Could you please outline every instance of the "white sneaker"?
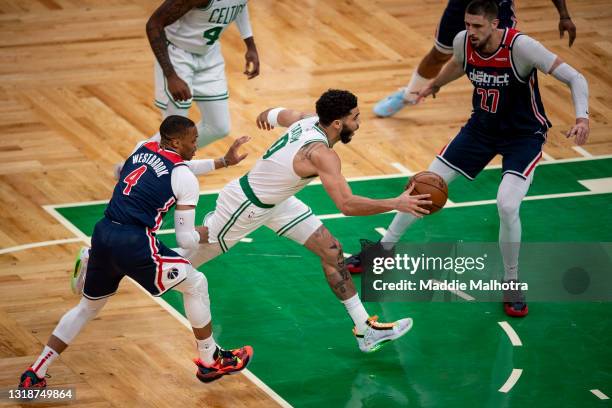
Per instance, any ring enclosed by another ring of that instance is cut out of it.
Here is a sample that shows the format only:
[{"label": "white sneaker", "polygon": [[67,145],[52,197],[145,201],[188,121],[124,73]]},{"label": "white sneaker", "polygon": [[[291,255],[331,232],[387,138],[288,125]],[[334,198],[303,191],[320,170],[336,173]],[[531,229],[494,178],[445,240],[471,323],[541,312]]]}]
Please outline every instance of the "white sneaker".
[{"label": "white sneaker", "polygon": [[73,293],[77,295],[82,295],[84,286],[87,269],[90,247],[82,247],[79,252],[75,261],[75,265],[71,279],[71,288]]},{"label": "white sneaker", "polygon": [[408,332],[413,327],[413,320],[410,318],[406,318],[398,320],[392,323],[378,323],[378,316],[371,316],[367,321],[368,326],[364,334],[358,334],[354,327],[353,332],[357,340],[359,348],[363,352],[368,353],[376,351],[386,343],[402,336]]}]

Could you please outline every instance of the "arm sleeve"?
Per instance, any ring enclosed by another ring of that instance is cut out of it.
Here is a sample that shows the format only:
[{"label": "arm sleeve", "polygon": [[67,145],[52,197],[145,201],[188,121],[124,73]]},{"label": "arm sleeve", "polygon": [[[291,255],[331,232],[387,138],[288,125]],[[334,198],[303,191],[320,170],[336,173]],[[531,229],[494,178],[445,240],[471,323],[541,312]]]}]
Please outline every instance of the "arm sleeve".
[{"label": "arm sleeve", "polygon": [[175,210],[174,216],[176,240],[179,247],[186,249],[191,249],[195,248],[199,245],[200,235],[195,229],[195,209],[191,209],[187,210]]},{"label": "arm sleeve", "polygon": [[[177,199],[177,205],[182,205],[197,206],[199,195],[199,185],[196,176],[191,172],[187,166],[179,166],[172,170],[171,181],[172,189],[174,194]],[[199,243],[200,237],[199,233],[195,230],[195,209],[187,210],[175,210],[174,220],[175,222],[175,231],[177,243],[181,248],[195,248]]]},{"label": "arm sleeve", "polygon": [[205,174],[215,170],[215,163],[214,159],[203,159],[201,160],[197,160],[185,161],[186,164],[196,176]]},{"label": "arm sleeve", "polygon": [[553,53],[536,40],[526,35],[520,35],[514,42],[512,53],[514,63],[519,75],[524,78],[528,76],[531,71],[534,67],[543,73],[548,74],[557,57],[556,54]]},{"label": "arm sleeve", "polygon": [[243,9],[239,14],[236,19],[236,24],[243,40],[250,37],[253,37],[253,34],[250,22],[249,14],[248,9],[248,4]]},{"label": "arm sleeve", "polygon": [[455,37],[453,41],[453,56],[459,65],[463,67],[465,58],[465,51],[464,47],[466,35],[466,31],[465,30],[458,33]]},{"label": "arm sleeve", "polygon": [[588,107],[588,103],[589,93],[587,81],[585,77],[567,63],[562,63],[550,73],[557,79],[569,86],[572,95],[573,105],[574,105],[576,118],[589,118]]},{"label": "arm sleeve", "polygon": [[193,172],[186,166],[181,165],[172,170],[171,182],[173,193],[177,199],[176,204],[179,205],[187,205],[196,206],[199,198],[199,184],[197,179]]}]

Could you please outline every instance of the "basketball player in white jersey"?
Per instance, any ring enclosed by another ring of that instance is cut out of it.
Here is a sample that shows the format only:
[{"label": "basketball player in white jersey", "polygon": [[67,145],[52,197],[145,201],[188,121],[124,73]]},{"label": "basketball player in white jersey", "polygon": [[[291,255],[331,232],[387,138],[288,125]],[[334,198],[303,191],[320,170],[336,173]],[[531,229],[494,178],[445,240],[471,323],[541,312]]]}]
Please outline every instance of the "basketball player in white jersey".
[{"label": "basketball player in white jersey", "polygon": [[[175,250],[198,267],[228,250],[243,238],[263,225],[306,247],[320,258],[328,284],[336,296],[345,306],[355,325],[353,330],[361,352],[373,352],[389,341],[399,338],[412,328],[412,318],[406,318],[390,323],[379,323],[376,316],[369,317],[357,293],[353,280],[345,265],[342,247],[306,204],[294,196],[318,175],[330,197],[343,214],[349,216],[371,215],[396,210],[419,218],[430,212],[422,207],[429,204],[429,194],[411,195],[412,187],[397,197],[386,199],[373,199],[353,194],[341,171],[341,160],[333,148],[337,142],[349,143],[360,124],[360,115],[356,96],[347,91],[329,89],[316,101],[316,116],[280,107],[266,110],[257,117],[258,128],[269,130],[277,126],[287,127],[287,131],[270,147],[247,174],[228,183],[219,194],[214,211],[206,215],[203,229],[199,231],[204,243],[192,250]],[[185,162],[197,176],[212,171],[209,159]],[[86,272],[86,251],[82,251],[75,267],[74,280],[78,281]]]},{"label": "basketball player in white jersey", "polygon": [[[197,124],[198,136],[198,146],[202,147],[226,136],[230,130],[230,118],[228,104],[228,91],[223,58],[219,38],[228,26],[235,21],[247,49],[245,56],[246,66],[244,73],[249,80],[259,75],[259,59],[249,19],[247,0],[165,0],[152,15],[146,25],[147,36],[156,59],[155,68],[155,105],[161,109],[164,118],[170,115],[179,115],[187,117],[193,100],[197,105],[203,119]],[[159,133],[151,139],[158,141]]]},{"label": "basketball player in white jersey", "polygon": [[[205,217],[204,224],[208,231],[208,242],[191,251],[184,252],[193,265],[199,266],[223,252],[227,251],[241,239],[261,226],[269,227],[280,236],[284,236],[304,246],[320,257],[323,269],[330,288],[346,308],[355,325],[354,331],[360,350],[364,352],[374,352],[384,343],[404,335],[412,326],[412,319],[407,318],[386,324],[377,322],[377,316],[369,317],[358,295],[350,274],[346,269],[342,247],[306,204],[296,198],[295,194],[318,176],[330,197],[343,214],[352,216],[376,214],[394,210],[409,213],[418,218],[429,212],[421,207],[428,204],[428,194],[410,196],[410,190],[397,197],[380,200],[354,195],[342,174],[340,158],[333,148],[337,142],[348,143],[359,126],[360,120],[356,97],[348,91],[327,90],[316,103],[317,116],[306,117],[304,113],[282,108],[270,109],[261,113],[257,121],[259,127],[268,130],[276,126],[287,127],[286,131],[265,153],[248,173],[226,185],[220,192],[214,211]],[[198,170],[192,167],[197,175]]]}]

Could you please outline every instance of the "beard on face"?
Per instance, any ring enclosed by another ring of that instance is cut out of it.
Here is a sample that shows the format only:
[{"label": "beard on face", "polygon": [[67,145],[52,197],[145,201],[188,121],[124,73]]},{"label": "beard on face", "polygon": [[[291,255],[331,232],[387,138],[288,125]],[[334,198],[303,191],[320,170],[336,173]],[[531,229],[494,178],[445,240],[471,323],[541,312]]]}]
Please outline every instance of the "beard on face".
[{"label": "beard on face", "polygon": [[342,129],[340,132],[340,139],[343,144],[347,144],[351,141],[354,134],[354,131],[351,130],[345,126],[344,125]]}]

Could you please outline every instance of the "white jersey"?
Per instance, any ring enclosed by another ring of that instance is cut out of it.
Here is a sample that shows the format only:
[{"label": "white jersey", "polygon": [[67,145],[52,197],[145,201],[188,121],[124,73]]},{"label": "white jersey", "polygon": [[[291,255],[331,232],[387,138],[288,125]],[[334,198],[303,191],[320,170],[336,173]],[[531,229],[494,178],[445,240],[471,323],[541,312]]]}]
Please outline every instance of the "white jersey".
[{"label": "white jersey", "polygon": [[176,46],[194,54],[207,54],[220,48],[218,39],[227,26],[237,18],[243,11],[246,7],[247,0],[211,0],[207,7],[196,8],[192,9],[172,24],[165,28],[166,36],[169,41]]},{"label": "white jersey", "polygon": [[281,138],[276,141],[256,163],[250,172],[246,175],[250,188],[259,201],[272,205],[282,202],[298,192],[314,179],[315,177],[303,178],[296,174],[293,165],[295,155],[303,146],[320,141],[329,147],[327,136],[319,126],[317,116],[298,121],[292,124]]}]

